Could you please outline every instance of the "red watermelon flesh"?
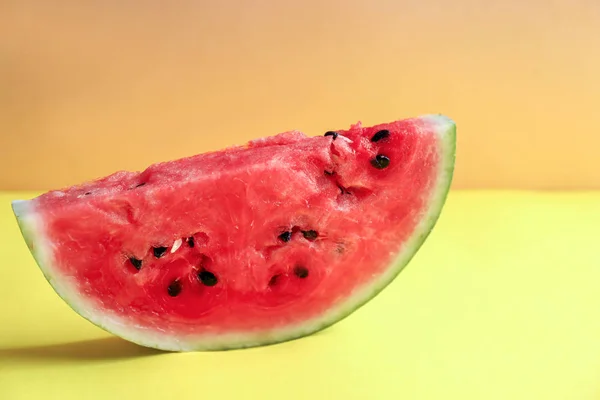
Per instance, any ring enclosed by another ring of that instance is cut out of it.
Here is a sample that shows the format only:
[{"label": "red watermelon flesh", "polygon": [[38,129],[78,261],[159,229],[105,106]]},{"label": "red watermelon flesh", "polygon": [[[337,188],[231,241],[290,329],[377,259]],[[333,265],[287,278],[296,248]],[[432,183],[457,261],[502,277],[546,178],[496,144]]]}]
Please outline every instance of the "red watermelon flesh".
[{"label": "red watermelon flesh", "polygon": [[252,141],[246,145],[153,165],[142,172],[119,172],[99,180],[43,194],[35,199],[12,204],[24,237],[37,262],[55,291],[79,314],[108,331],[141,345],[176,351],[237,348],[280,342],[313,333],[342,319],[381,291],[410,260],[432,229],[442,209],[453,173],[455,145],[455,125],[450,119],[436,114],[368,127],[356,126],[313,138],[295,131]]}]

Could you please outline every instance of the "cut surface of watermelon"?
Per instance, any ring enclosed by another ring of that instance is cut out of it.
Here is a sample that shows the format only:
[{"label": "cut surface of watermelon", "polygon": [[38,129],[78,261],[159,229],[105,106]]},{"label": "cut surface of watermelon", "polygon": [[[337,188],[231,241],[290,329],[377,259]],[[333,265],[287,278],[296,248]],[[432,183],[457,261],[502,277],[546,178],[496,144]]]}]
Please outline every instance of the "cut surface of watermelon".
[{"label": "cut surface of watermelon", "polygon": [[359,122],[346,130],[332,131],[314,138],[295,131],[251,141],[245,145],[153,165],[141,172],[120,172],[94,181],[46,193],[33,199],[13,202],[13,209],[25,241],[44,275],[59,296],[80,315],[109,332],[140,345],[173,351],[216,350],[266,345],[302,337],[332,325],[366,303],[390,283],[416,253],[437,221],[449,189],[454,169],[456,128],[454,122],[443,115],[428,115],[363,128]]}]

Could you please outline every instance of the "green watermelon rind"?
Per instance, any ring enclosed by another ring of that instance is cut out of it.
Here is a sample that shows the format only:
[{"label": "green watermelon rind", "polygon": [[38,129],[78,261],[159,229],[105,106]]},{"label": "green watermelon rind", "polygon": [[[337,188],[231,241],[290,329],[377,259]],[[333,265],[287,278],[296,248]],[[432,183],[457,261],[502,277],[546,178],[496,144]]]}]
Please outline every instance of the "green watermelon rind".
[{"label": "green watermelon rind", "polygon": [[423,244],[437,223],[450,189],[454,171],[456,147],[456,124],[449,118],[438,113],[419,117],[432,123],[439,138],[441,162],[435,185],[430,194],[428,210],[414,231],[412,236],[406,241],[389,268],[374,282],[361,288],[353,295],[345,299],[341,304],[316,318],[296,325],[264,332],[243,332],[213,335],[178,337],[167,332],[161,332],[159,328],[150,329],[131,323],[119,316],[107,315],[105,310],[100,309],[76,290],[77,283],[69,277],[54,272],[51,243],[44,238],[44,229],[31,206],[29,201],[17,200],[11,204],[22,235],[28,247],[44,276],[56,293],[77,313],[95,325],[110,333],[142,346],[168,351],[202,351],[235,349],[262,346],[284,342],[310,335],[327,328],[344,319],[375,297],[390,284],[411,260]]}]

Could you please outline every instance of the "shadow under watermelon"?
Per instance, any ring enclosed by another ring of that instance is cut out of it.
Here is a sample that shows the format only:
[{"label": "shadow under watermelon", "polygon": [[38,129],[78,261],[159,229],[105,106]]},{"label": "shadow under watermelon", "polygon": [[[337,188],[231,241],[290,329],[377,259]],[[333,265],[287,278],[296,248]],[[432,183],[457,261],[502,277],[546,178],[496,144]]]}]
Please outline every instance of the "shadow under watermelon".
[{"label": "shadow under watermelon", "polygon": [[0,359],[15,362],[23,362],[39,360],[43,360],[55,362],[100,361],[120,360],[132,358],[146,357],[154,355],[165,354],[165,352],[158,350],[139,346],[135,344],[116,337],[107,337],[67,343],[63,343],[29,347],[11,348],[0,349]]}]

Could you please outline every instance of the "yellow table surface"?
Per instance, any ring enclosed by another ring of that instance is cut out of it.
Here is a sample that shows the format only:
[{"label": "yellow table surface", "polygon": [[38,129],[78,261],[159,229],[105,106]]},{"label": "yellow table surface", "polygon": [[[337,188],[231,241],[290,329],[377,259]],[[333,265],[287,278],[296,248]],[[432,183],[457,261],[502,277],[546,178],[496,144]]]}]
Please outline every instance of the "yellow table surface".
[{"label": "yellow table surface", "polygon": [[210,399],[462,399],[544,399],[600,399],[600,193],[452,192],[437,228],[411,264],[382,294],[350,317],[320,334],[283,344],[246,350],[206,353],[160,353],[114,338],[72,312],[47,285],[21,238],[9,206],[10,199],[30,197],[33,193],[0,193],[0,399]]}]

